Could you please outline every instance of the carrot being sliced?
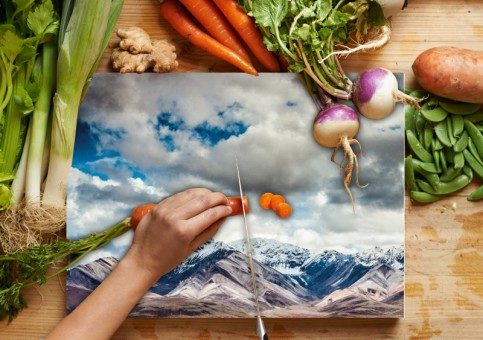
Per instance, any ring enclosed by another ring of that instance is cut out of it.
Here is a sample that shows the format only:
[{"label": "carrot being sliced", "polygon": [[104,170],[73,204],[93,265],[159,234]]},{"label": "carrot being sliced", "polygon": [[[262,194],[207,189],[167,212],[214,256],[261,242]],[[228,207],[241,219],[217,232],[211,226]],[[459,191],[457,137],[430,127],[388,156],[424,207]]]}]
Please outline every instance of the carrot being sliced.
[{"label": "carrot being sliced", "polygon": [[219,42],[226,46],[248,61],[250,61],[250,57],[242,42],[233,28],[216,5],[214,4],[213,0],[179,0],[186,8],[205,29],[209,34]]},{"label": "carrot being sliced", "polygon": [[193,22],[188,13],[177,0],[166,0],[160,4],[160,13],[164,18],[176,31],[195,45],[203,49],[209,53],[230,63],[246,73],[254,75],[258,75],[258,73],[251,63],[243,58],[232,50],[205,33]]},{"label": "carrot being sliced", "polygon": [[280,72],[280,67],[278,61],[275,55],[267,49],[263,42],[263,39],[254,22],[243,9],[238,6],[236,0],[214,0],[214,2],[222,12],[261,64],[270,72]]}]

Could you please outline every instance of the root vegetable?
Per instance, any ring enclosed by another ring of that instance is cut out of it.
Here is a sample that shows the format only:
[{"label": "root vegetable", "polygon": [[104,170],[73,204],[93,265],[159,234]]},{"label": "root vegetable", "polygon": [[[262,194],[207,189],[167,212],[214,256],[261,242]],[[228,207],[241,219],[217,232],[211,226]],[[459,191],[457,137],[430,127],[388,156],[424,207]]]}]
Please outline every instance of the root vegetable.
[{"label": "root vegetable", "polygon": [[224,15],[212,0],[179,0],[207,31],[215,39],[235,52],[248,61],[250,61],[250,57],[237,34]]},{"label": "root vegetable", "polygon": [[268,193],[265,193],[260,196],[259,203],[262,208],[266,210],[270,210],[271,209],[270,204],[272,199],[274,195],[272,193],[266,192]]},{"label": "root vegetable", "polygon": [[397,80],[393,73],[384,68],[373,68],[360,74],[354,84],[354,90],[352,99],[358,110],[361,114],[370,119],[381,119],[386,117],[394,111],[396,103],[399,101],[418,107],[418,100],[410,96],[399,90]]},{"label": "root vegetable", "polygon": [[164,0],[160,6],[160,13],[171,25],[176,31],[195,45],[203,49],[209,53],[230,63],[246,73],[254,75],[258,75],[258,73],[251,63],[247,61],[242,57],[201,30],[193,21],[189,16],[189,13],[179,4],[177,0]]},{"label": "root vegetable", "polygon": [[133,54],[121,48],[115,48],[110,56],[114,70],[118,70],[122,73],[132,73],[130,72],[143,73],[151,68],[155,72],[159,73],[170,72],[178,67],[177,56],[175,52],[176,49],[174,45],[164,40],[153,40],[152,43],[153,48],[151,53],[145,53]]},{"label": "root vegetable", "polygon": [[149,34],[143,29],[139,27],[134,26],[130,27],[124,28],[119,28],[116,33],[119,38],[121,38],[119,45],[122,50],[128,51],[132,54],[136,54],[143,53],[148,54],[153,52],[153,46]]},{"label": "root vegetable", "polygon": [[483,83],[481,79],[483,75],[483,52],[479,51],[452,47],[442,46],[432,48],[424,51],[416,57],[412,65],[412,69],[419,85],[429,92],[439,96],[462,102],[483,104]]},{"label": "root vegetable", "polygon": [[344,186],[351,200],[354,212],[355,208],[354,199],[349,186],[352,180],[353,171],[355,166],[356,179],[356,183],[360,188],[364,187],[359,184],[358,175],[358,163],[357,154],[352,150],[352,145],[357,145],[360,153],[361,148],[360,143],[354,138],[359,130],[359,119],[357,114],[353,109],[346,105],[340,104],[333,101],[327,96],[320,92],[321,98],[317,97],[316,104],[318,102],[319,112],[314,121],[313,128],[313,135],[317,143],[325,147],[335,147],[331,159],[334,163],[337,150],[342,149],[344,155],[342,160],[339,164],[344,171]]}]

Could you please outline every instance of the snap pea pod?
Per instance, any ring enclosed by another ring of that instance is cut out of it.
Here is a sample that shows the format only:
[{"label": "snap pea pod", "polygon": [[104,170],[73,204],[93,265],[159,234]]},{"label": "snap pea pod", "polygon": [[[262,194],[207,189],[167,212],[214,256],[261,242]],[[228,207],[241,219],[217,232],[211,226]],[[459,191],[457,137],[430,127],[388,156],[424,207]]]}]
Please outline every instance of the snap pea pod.
[{"label": "snap pea pod", "polygon": [[474,123],[483,121],[483,110],[482,110],[475,113],[464,117],[464,119],[468,120]]},{"label": "snap pea pod", "polygon": [[467,149],[470,151],[473,156],[479,163],[483,165],[483,161],[480,157],[476,148],[471,138],[471,136],[468,140],[468,145]]},{"label": "snap pea pod", "polygon": [[467,196],[467,199],[470,201],[474,201],[483,199],[483,185],[482,185]]},{"label": "snap pea pod", "polygon": [[457,102],[453,102],[439,101],[439,105],[448,112],[455,115],[467,115],[472,114],[478,111],[480,107],[480,104],[469,103]]},{"label": "snap pea pod", "polygon": [[442,145],[438,138],[433,138],[432,145],[431,144],[432,149],[436,151],[438,150],[442,150],[444,147],[443,143]]},{"label": "snap pea pod", "polygon": [[483,178],[483,165],[480,164],[473,156],[468,150],[464,150],[463,153],[464,156],[467,162],[473,171],[481,178]]},{"label": "snap pea pod", "polygon": [[419,203],[431,203],[436,201],[439,200],[445,196],[441,195],[435,195],[420,191],[416,191],[412,190],[410,192],[410,198],[414,201],[415,201]]},{"label": "snap pea pod", "polygon": [[452,119],[449,118],[445,120],[447,125],[447,127],[448,139],[449,139],[452,146],[454,146],[456,142],[456,138],[453,134],[454,128],[453,130],[453,126]]},{"label": "snap pea pod", "polygon": [[442,108],[440,107],[436,107],[432,109],[426,109],[422,108],[420,112],[421,112],[422,116],[428,121],[433,122],[440,122],[446,119],[449,113]]},{"label": "snap pea pod", "polygon": [[443,172],[446,172],[448,167],[445,152],[444,154],[444,150],[440,150],[439,153],[440,159],[439,164],[440,162],[440,166]]},{"label": "snap pea pod", "polygon": [[434,164],[435,169],[436,171],[434,172],[438,173],[441,172],[441,164],[440,151],[433,151],[432,156],[433,154],[434,163],[423,163],[426,164]]},{"label": "snap pea pod", "polygon": [[474,175],[473,172],[472,168],[468,165],[468,163],[466,164],[465,165],[462,170],[463,170],[464,174],[465,174],[471,179],[469,180],[473,180]]},{"label": "snap pea pod", "polygon": [[406,130],[406,136],[409,146],[413,152],[420,160],[424,162],[431,163],[433,162],[433,156],[425,149],[424,148],[417,138],[415,134],[410,130]]},{"label": "snap pea pod", "polygon": [[454,154],[454,167],[457,168],[462,169],[465,164],[465,160],[464,156],[462,152],[459,152]]},{"label": "snap pea pod", "polygon": [[462,170],[463,169],[459,168],[458,169],[453,166],[452,166],[448,168],[446,172],[445,172],[440,176],[440,180],[444,182],[448,182],[452,180],[458,176]]},{"label": "snap pea pod", "polygon": [[405,158],[404,164],[405,170],[405,182],[407,187],[414,191],[415,191],[419,190],[418,185],[417,187],[415,176],[413,164],[413,160],[412,155],[410,155]]},{"label": "snap pea pod", "polygon": [[462,134],[464,130],[464,120],[462,116],[456,115],[452,115],[449,117],[451,117],[453,129],[453,136],[455,137],[460,136],[461,132]]},{"label": "snap pea pod", "polygon": [[423,133],[423,143],[422,143],[425,149],[430,149],[433,138],[434,130],[430,122],[426,122],[425,125]]},{"label": "snap pea pod", "polygon": [[448,133],[448,128],[447,121],[445,120],[443,121],[438,123],[434,126],[434,130],[436,135],[438,139],[443,145],[448,147],[452,147],[451,141],[450,141]]},{"label": "snap pea pod", "polygon": [[415,120],[415,127],[416,133],[418,136],[422,134],[426,121],[426,120],[421,114],[419,110],[415,111],[417,112]]},{"label": "snap pea pod", "polygon": [[453,150],[456,152],[461,152],[468,147],[468,140],[469,136],[466,130],[465,129],[453,147]]},{"label": "snap pea pod", "polygon": [[430,184],[432,186],[433,186],[435,189],[440,182],[440,180],[438,174],[427,171],[423,169],[422,164],[427,164],[429,163],[424,163],[418,160],[413,158],[412,160],[413,166],[414,171],[418,173],[424,177]]},{"label": "snap pea pod", "polygon": [[467,186],[470,182],[470,178],[462,173],[450,182],[441,182],[434,188],[431,184],[426,181],[420,179],[416,179],[418,186],[425,192],[435,195],[446,195],[460,190]]},{"label": "snap pea pod", "polygon": [[477,150],[480,157],[480,158],[483,157],[483,136],[482,134],[475,125],[474,123],[468,120],[464,121],[465,128],[472,140]]},{"label": "snap pea pod", "polygon": [[405,129],[409,129],[410,130],[414,133],[416,132],[415,125],[417,110],[413,105],[406,105],[405,108]]}]

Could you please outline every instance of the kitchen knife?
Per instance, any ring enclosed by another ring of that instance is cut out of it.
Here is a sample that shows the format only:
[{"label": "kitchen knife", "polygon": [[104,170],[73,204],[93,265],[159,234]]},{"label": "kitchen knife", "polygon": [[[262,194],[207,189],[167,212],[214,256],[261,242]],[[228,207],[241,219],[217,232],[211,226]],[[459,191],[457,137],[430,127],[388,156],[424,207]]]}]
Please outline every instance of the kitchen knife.
[{"label": "kitchen knife", "polygon": [[[247,243],[247,255],[249,259],[249,264],[250,268],[252,285],[253,291],[255,298],[257,317],[257,334],[260,338],[260,340],[268,340],[268,336],[265,329],[263,320],[260,313],[259,301],[258,290],[257,290],[255,274],[252,255],[251,250],[251,245],[246,213],[244,204],[242,204],[242,210],[244,222],[246,243]],[[238,161],[236,157],[236,167],[239,185],[240,197],[243,198],[243,192],[241,182]]]}]

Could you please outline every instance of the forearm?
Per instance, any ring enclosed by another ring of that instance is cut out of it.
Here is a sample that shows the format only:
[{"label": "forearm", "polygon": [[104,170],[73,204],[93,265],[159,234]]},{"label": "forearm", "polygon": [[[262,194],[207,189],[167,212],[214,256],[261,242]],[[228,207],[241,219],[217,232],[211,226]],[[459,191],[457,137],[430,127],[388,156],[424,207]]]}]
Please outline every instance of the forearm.
[{"label": "forearm", "polygon": [[109,339],[126,318],[132,309],[150,287],[155,283],[156,279],[152,274],[140,268],[140,267],[126,255],[126,258],[119,262],[111,274],[71,313],[48,335],[47,340],[62,339]]}]

